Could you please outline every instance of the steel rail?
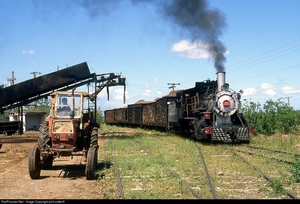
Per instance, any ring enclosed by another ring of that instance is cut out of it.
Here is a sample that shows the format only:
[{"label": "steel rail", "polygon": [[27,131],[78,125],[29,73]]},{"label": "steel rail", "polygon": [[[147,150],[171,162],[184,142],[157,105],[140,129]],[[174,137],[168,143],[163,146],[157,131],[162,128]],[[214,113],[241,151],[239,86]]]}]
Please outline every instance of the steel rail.
[{"label": "steel rail", "polygon": [[209,185],[214,199],[218,199],[218,197],[214,187],[211,181],[211,177],[208,171],[203,155],[200,147],[195,143],[195,144],[197,148],[203,163],[205,169],[207,180],[208,178],[208,183]]},{"label": "steel rail", "polygon": [[264,157],[275,160],[279,162],[283,162],[287,164],[291,164],[295,163],[287,160],[285,160],[273,157],[267,156],[257,153],[250,152],[242,150],[235,149],[235,151],[236,151],[244,153],[251,155],[257,155],[263,157]]},{"label": "steel rail", "polygon": [[282,153],[289,154],[297,156],[300,156],[300,154],[289,152],[280,150],[276,150],[262,147],[259,147],[251,145],[244,145],[251,148],[260,149],[271,151]]},{"label": "steel rail", "polygon": [[114,159],[114,163],[116,175],[117,177],[118,183],[120,194],[121,199],[125,199],[123,188],[122,182],[121,179],[120,172],[118,167],[118,163],[116,158],[114,144],[113,146],[112,139],[110,139],[110,142],[112,146],[112,150]]},{"label": "steel rail", "polygon": [[[231,148],[229,148],[232,152],[233,153],[240,158],[245,162],[256,170],[262,175],[269,181],[272,183],[275,183],[275,181],[269,176],[257,167],[243,157],[237,153]],[[296,199],[300,199],[297,196],[282,186],[280,186],[282,190],[286,192],[290,197]]]},{"label": "steel rail", "polygon": [[196,191],[192,189],[190,185],[183,180],[174,172],[168,168],[167,167],[167,166],[158,160],[154,158],[154,156],[148,151],[144,149],[142,150],[144,151],[149,155],[157,162],[162,166],[172,175],[182,182],[183,185],[188,188],[193,195],[197,198],[199,199],[203,199]]}]

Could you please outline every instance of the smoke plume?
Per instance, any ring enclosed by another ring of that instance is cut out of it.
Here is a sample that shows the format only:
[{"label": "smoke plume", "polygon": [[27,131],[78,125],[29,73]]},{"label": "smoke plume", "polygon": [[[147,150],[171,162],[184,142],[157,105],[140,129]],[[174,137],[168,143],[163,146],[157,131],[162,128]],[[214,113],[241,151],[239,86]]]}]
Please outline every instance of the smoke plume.
[{"label": "smoke plume", "polygon": [[[207,0],[138,0],[131,0],[132,4],[136,5],[141,4],[152,4],[158,8],[158,10],[164,19],[170,21],[181,28],[182,28],[187,32],[194,43],[201,41],[208,45],[208,50],[210,55],[214,60],[214,65],[217,71],[225,71],[224,64],[226,60],[225,56],[226,48],[223,44],[218,38],[222,35],[222,31],[226,25],[225,18],[223,13],[216,9],[209,9],[208,5]],[[101,9],[103,13],[103,9],[108,9],[115,6],[121,1],[119,0],[76,0],[83,6],[88,10],[91,16],[97,15],[97,10]]]},{"label": "smoke plume", "polygon": [[215,68],[219,71],[225,71],[224,64],[226,60],[224,54],[226,52],[226,48],[223,44],[219,39],[222,34],[222,30],[226,25],[224,16],[222,14],[219,10],[211,10],[208,8],[208,4],[206,0],[170,0],[164,7],[164,14],[166,18],[172,21],[179,26],[187,30],[191,36],[194,43],[197,43],[197,40],[201,39],[200,40],[208,45],[209,53],[213,57],[214,61]]}]

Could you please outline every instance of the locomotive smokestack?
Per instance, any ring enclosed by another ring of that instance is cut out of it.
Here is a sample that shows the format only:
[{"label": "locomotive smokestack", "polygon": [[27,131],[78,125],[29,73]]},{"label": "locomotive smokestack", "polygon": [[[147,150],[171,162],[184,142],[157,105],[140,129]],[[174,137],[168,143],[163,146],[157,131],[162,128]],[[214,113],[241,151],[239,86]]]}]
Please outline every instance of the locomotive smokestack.
[{"label": "locomotive smokestack", "polygon": [[215,73],[217,74],[218,90],[219,91],[221,91],[221,87],[225,84],[225,72],[219,72]]}]

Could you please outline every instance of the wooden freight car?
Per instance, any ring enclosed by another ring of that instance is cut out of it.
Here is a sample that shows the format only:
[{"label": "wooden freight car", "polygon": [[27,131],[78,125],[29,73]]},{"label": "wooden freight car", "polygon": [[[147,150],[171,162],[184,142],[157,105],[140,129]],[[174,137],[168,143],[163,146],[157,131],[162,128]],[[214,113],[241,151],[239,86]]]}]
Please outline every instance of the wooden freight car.
[{"label": "wooden freight car", "polygon": [[115,109],[114,118],[115,118],[115,122],[122,124],[126,124],[127,122],[127,107],[122,107],[124,108],[119,108]]},{"label": "wooden freight car", "polygon": [[156,103],[154,102],[149,102],[151,103],[147,103],[143,104],[142,115],[142,126],[146,126],[155,127],[156,125],[156,120],[155,122],[156,116]]},{"label": "wooden freight car", "polygon": [[113,124],[117,123],[115,120],[115,109],[107,109],[109,110],[105,110],[104,113],[105,123],[108,124]]},{"label": "wooden freight car", "polygon": [[[167,96],[160,98],[155,102],[156,106],[156,108],[155,113],[156,111],[155,118],[155,126],[159,127],[168,128],[170,122],[178,122],[177,114],[177,110],[175,106],[175,100],[176,102],[177,97],[170,96]],[[173,118],[176,117],[175,119]]]},{"label": "wooden freight car", "polygon": [[138,103],[128,105],[126,108],[120,108],[112,109],[104,111],[105,115],[105,124],[115,124],[122,125],[135,126],[155,128],[160,128],[169,129],[171,122],[173,127],[178,121],[178,117],[177,110],[175,104],[177,97],[175,96],[165,96],[150,102],[142,101],[136,102]]},{"label": "wooden freight car", "polygon": [[128,105],[127,110],[127,121],[128,125],[130,125],[141,126],[142,124],[142,116],[143,104],[130,104],[132,105]]}]

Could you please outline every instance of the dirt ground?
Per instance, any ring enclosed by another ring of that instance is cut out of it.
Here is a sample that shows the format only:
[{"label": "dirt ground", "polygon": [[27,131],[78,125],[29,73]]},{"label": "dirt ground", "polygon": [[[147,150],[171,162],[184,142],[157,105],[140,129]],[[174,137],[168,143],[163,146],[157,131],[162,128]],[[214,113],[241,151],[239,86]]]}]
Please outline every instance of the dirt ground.
[{"label": "dirt ground", "polygon": [[[61,157],[54,161],[52,170],[41,170],[41,179],[36,180],[32,180],[29,175],[28,166],[28,155],[29,149],[37,144],[38,131],[27,131],[21,135],[13,135],[9,136],[0,134],[0,138],[3,144],[0,150],[0,199],[63,199],[61,200],[70,199],[104,199],[100,193],[93,193],[93,191],[98,192],[102,190],[101,182],[94,180],[86,180],[85,175],[85,166],[79,162],[81,157]],[[103,140],[99,141],[100,148]]]}]

